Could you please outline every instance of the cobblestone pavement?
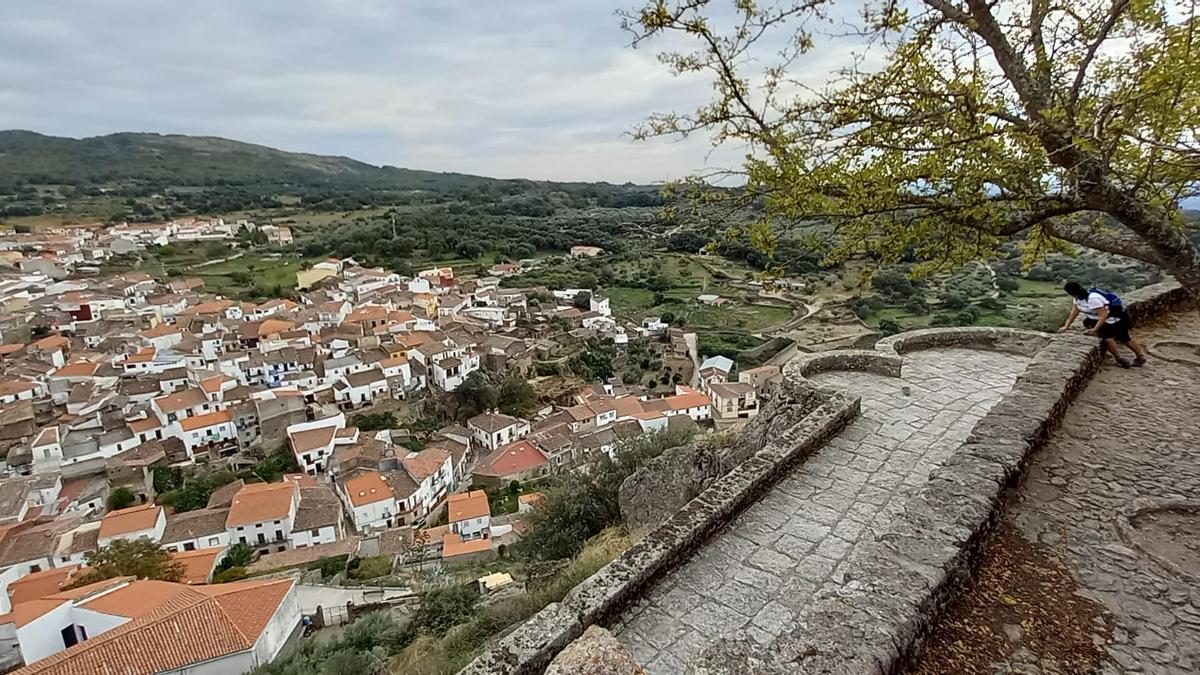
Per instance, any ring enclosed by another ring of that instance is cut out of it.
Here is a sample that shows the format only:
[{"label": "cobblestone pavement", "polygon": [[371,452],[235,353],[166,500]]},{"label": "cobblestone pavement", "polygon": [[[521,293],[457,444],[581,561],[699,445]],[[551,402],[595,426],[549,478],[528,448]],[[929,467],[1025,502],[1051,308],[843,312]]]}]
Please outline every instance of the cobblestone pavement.
[{"label": "cobblestone pavement", "polygon": [[[1035,457],[1005,517],[1026,540],[1040,544],[1067,569],[1079,596],[1098,602],[1109,614],[1108,628],[1069,638],[1101,644],[1109,657],[1099,671],[1111,673],[1200,673],[1200,367],[1153,360],[1144,368],[1130,371],[1106,366],[1074,401],[1060,428]],[[1002,625],[986,616],[983,628],[993,629],[1006,644],[1007,657],[1001,662],[976,663],[970,672],[1073,673],[1052,649],[1037,652],[1036,626]],[[1139,331],[1146,344],[1169,340],[1198,341],[1200,326],[1194,311]],[[946,625],[934,633],[931,658],[938,644],[961,643]],[[979,582],[967,590],[960,604],[982,598]],[[1069,636],[1056,636],[1061,644]]]},{"label": "cobblestone pavement", "polygon": [[839,388],[862,397],[862,416],[790,474],[623,615],[613,631],[651,675],[682,673],[703,648],[721,636],[749,637],[764,646],[787,629],[824,580],[829,579],[859,541],[885,530],[917,486],[963,441],[978,419],[1009,389],[1028,360],[1014,355],[962,349],[946,349],[912,353],[906,357],[903,379],[853,372],[823,373],[812,378],[819,384]]}]

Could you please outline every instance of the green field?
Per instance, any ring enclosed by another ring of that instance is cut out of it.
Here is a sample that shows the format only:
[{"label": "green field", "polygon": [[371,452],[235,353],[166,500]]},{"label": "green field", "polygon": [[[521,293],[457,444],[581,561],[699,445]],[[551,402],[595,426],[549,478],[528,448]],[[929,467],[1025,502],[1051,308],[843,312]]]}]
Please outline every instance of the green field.
[{"label": "green field", "polygon": [[[1006,306],[1005,311],[981,310],[972,325],[993,327],[1027,327],[1044,330],[1042,316],[1053,312],[1056,305],[1063,305],[1065,314],[1066,305],[1060,285],[1054,282],[1028,280],[1023,278],[1019,280],[1020,287],[1014,292],[1001,295],[1000,299]],[[885,307],[870,314],[864,321],[870,326],[877,328],[883,320],[892,320],[904,330],[928,327],[936,310],[924,314],[914,315],[899,307]],[[1039,325],[1030,325],[1032,320]]]},{"label": "green field", "polygon": [[277,290],[286,290],[294,288],[296,284],[296,272],[301,269],[302,260],[293,258],[269,258],[253,255],[247,255],[240,258],[212,265],[180,271],[180,275],[198,276],[205,280],[205,291],[232,297],[241,297],[253,293],[256,289],[266,291],[265,296],[274,296]]}]

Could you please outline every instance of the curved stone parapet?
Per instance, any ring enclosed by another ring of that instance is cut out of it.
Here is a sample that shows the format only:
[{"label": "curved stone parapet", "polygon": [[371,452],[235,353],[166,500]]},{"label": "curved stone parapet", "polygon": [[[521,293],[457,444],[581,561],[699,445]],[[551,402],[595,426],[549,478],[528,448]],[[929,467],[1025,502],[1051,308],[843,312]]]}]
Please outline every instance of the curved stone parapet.
[{"label": "curved stone parapet", "polygon": [[979,348],[1027,356],[1033,355],[1050,343],[1051,334],[1029,330],[999,327],[946,327],[914,330],[898,334],[879,340],[874,347],[877,351],[887,354],[901,355],[915,351],[937,348],[951,348],[956,347]]},{"label": "curved stone parapet", "polygon": [[819,373],[834,371],[853,371],[868,372],[890,377],[900,377],[903,361],[897,354],[878,351],[864,350],[837,350],[833,351],[799,354],[787,362],[784,367],[785,377],[802,380]]}]

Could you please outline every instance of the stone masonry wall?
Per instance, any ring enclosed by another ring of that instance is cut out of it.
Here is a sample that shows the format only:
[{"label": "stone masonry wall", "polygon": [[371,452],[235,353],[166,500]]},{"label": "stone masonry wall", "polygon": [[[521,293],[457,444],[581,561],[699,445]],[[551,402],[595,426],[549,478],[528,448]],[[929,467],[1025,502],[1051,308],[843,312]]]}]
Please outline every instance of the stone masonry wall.
[{"label": "stone masonry wall", "polygon": [[[569,592],[561,602],[550,604],[469,664],[460,674],[467,675],[529,674],[540,673],[557,653],[582,634],[588,626],[606,623],[656,580],[690,556],[709,537],[767,491],[793,467],[835,435],[859,413],[859,399],[837,393],[819,394],[824,401],[803,415],[798,412],[810,408],[818,393],[809,385],[799,383],[780,396],[780,414],[794,422],[791,426],[772,425],[765,421],[751,430],[738,451],[748,455],[726,473],[714,478],[694,497],[612,562]],[[680,474],[689,480],[694,474]]]},{"label": "stone masonry wall", "polygon": [[623,520],[631,529],[638,530],[657,525],[697,496],[719,478],[747,459],[764,446],[767,439],[777,436],[828,402],[831,396],[804,382],[793,381],[784,384],[780,389],[738,436],[730,447],[709,443],[694,443],[668,450],[626,479],[620,488],[619,501]]},{"label": "stone masonry wall", "polygon": [[[756,662],[755,672],[876,674],[900,672],[920,649],[931,625],[961,584],[999,516],[1005,490],[1017,485],[1026,463],[1061,419],[1070,401],[1101,363],[1102,351],[1094,337],[1070,334],[1055,337],[1032,361],[1012,389],[978,424],[956,454],[931,475],[929,482],[915,494],[894,526],[851,560],[840,583],[828,585],[815,609],[799,618],[791,633],[773,643],[777,651],[764,661],[746,652],[745,644],[727,643],[707,654],[707,663],[697,666],[696,673],[739,672],[729,664]],[[1126,302],[1135,321],[1143,321],[1180,304],[1186,298],[1176,284],[1159,284],[1131,293]]]}]

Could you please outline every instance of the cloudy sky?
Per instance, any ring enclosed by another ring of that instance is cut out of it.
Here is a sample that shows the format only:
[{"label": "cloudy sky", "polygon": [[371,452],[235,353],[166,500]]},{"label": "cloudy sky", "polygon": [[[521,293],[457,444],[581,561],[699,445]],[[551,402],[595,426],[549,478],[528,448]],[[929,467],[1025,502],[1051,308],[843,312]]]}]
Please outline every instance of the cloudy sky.
[{"label": "cloudy sky", "polygon": [[[613,10],[634,5],[633,0],[210,0],[199,2],[148,0],[41,0],[0,3],[0,127],[79,137],[129,130],[214,135],[299,151],[350,156],[371,163],[507,177],[651,182],[677,178],[711,165],[736,165],[741,148],[710,149],[705,139],[636,143],[626,133],[651,111],[684,110],[708,99],[711,89],[706,79],[674,79],[655,59],[654,49],[632,50]],[[826,53],[818,62],[834,64],[839,55]]]}]

